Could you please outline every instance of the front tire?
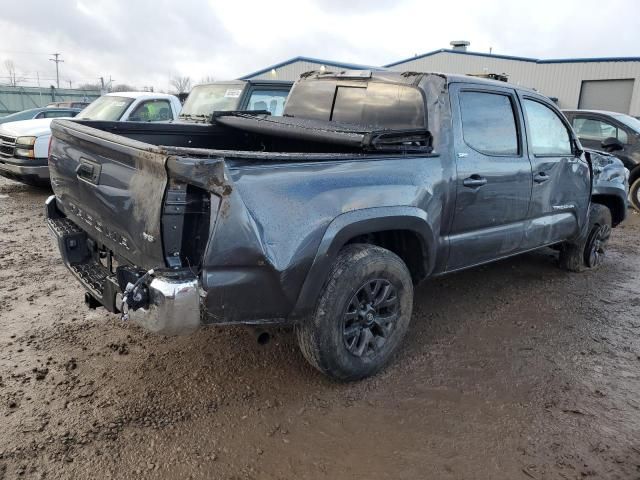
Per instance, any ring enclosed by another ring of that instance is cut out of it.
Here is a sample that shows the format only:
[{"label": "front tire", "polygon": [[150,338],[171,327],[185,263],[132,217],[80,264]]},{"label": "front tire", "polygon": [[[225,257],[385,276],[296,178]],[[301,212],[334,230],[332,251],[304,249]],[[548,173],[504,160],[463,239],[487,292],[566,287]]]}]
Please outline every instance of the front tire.
[{"label": "front tire", "polygon": [[605,205],[595,204],[591,204],[589,214],[589,227],[586,235],[574,242],[567,242],[563,244],[560,251],[559,260],[560,266],[566,270],[576,272],[581,272],[586,270],[598,268],[604,260],[607,246],[611,231],[612,225],[612,219],[610,210]]},{"label": "front tire", "polygon": [[396,350],[407,330],[411,318],[413,298],[413,287],[410,273],[405,264],[397,255],[388,250],[370,244],[352,244],[345,247],[339,254],[332,267],[312,317],[295,327],[299,345],[304,356],[315,368],[333,379],[344,381],[354,381],[373,375],[384,367]]}]

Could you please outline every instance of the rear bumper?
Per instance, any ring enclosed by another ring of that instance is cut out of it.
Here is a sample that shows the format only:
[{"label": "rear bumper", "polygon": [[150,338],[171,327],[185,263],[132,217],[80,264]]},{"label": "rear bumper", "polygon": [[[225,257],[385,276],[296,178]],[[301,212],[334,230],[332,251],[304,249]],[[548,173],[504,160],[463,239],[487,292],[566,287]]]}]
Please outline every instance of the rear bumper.
[{"label": "rear bumper", "polygon": [[[184,275],[169,272],[156,272],[147,285],[149,302],[146,307],[129,312],[130,319],[144,328],[155,333],[167,335],[187,334],[196,330],[201,324],[200,307],[200,287],[197,277]],[[119,312],[121,307],[122,289],[116,275],[100,263],[89,250],[87,234],[59,211],[56,205],[55,196],[50,196],[45,203],[45,214],[50,232],[67,268],[94,299],[108,310],[115,313]]]},{"label": "rear bumper", "polygon": [[199,286],[196,278],[176,280],[170,278],[156,277],[148,285],[150,300],[149,308],[143,308],[130,312],[130,319],[149,331],[165,335],[178,335],[191,333],[200,326],[200,311]]},{"label": "rear bumper", "polygon": [[[0,175],[4,176],[13,180],[24,181],[31,183],[40,183],[44,184],[49,182],[49,169],[46,159],[32,160],[25,160],[2,158],[0,161]],[[26,164],[25,162],[37,163],[36,165]]]}]

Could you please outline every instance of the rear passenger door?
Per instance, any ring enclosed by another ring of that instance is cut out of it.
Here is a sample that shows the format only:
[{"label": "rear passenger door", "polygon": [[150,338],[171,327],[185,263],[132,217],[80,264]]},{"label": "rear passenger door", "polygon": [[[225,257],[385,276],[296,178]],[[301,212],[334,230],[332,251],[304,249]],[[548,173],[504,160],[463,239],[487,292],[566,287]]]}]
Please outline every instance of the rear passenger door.
[{"label": "rear passenger door", "polygon": [[589,166],[582,152],[578,150],[570,127],[566,119],[556,107],[544,98],[527,94],[521,94],[522,107],[525,114],[529,156],[533,171],[533,188],[529,215],[530,220],[525,233],[524,248],[532,248],[565,240],[579,233],[586,221],[591,191],[591,180]]},{"label": "rear passenger door", "polygon": [[531,166],[523,139],[523,119],[514,89],[477,85],[453,84],[450,89],[457,175],[455,212],[450,233],[450,252],[447,270],[454,270],[485,262],[517,252],[521,247],[531,194],[532,182]]}]

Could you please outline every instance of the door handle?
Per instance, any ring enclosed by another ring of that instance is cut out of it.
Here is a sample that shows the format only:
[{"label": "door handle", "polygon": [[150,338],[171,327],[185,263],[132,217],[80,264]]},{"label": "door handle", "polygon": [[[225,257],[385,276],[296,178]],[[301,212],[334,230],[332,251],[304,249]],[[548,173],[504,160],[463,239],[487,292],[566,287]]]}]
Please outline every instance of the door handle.
[{"label": "door handle", "polygon": [[80,179],[96,185],[98,184],[101,172],[101,165],[97,163],[84,159],[80,159],[80,162],[77,167],[75,171],[78,178]]},{"label": "door handle", "polygon": [[76,169],[76,173],[78,177],[86,178],[90,178],[92,177],[94,172],[94,168],[93,165],[89,165],[85,163],[80,163]]},{"label": "door handle", "polygon": [[543,183],[550,179],[549,174],[548,176],[546,172],[540,172],[534,176],[534,182],[539,183]]},{"label": "door handle", "polygon": [[463,185],[466,187],[473,188],[477,188],[482,186],[486,184],[487,183],[487,179],[477,174],[474,174],[469,177],[463,180]]}]

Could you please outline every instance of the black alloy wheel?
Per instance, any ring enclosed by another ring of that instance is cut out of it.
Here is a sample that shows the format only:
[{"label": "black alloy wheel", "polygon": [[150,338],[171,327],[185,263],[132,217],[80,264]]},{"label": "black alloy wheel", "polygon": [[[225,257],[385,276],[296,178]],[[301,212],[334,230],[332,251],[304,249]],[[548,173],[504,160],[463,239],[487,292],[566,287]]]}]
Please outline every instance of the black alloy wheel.
[{"label": "black alloy wheel", "polygon": [[366,282],[358,289],[349,302],[343,317],[343,337],[347,350],[352,354],[358,357],[375,355],[385,344],[394,332],[395,323],[399,315],[399,298],[395,287],[387,279],[374,279]]}]

